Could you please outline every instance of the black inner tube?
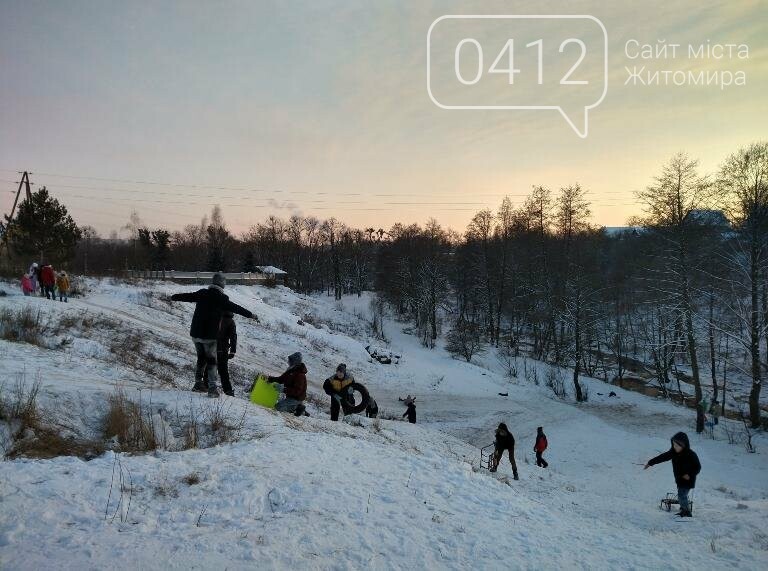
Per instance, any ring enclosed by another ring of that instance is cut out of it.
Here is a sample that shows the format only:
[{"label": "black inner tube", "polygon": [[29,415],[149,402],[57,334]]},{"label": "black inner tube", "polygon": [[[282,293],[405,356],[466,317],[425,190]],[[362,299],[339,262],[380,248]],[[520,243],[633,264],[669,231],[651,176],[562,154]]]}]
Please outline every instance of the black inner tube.
[{"label": "black inner tube", "polygon": [[364,411],[367,407],[370,400],[370,396],[365,386],[364,385],[354,382],[350,386],[350,392],[354,393],[355,392],[359,393],[359,400],[352,395],[347,398],[342,400],[343,409],[345,415],[350,414],[358,414]]}]

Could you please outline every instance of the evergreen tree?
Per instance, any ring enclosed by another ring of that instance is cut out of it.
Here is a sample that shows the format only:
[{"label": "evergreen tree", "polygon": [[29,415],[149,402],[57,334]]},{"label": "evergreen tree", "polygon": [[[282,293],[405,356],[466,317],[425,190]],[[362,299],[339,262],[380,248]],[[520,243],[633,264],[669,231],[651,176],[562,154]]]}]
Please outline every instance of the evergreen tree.
[{"label": "evergreen tree", "polygon": [[232,239],[224,224],[220,206],[215,206],[212,212],[211,221],[206,230],[207,262],[207,271],[227,271],[228,258],[227,253]]},{"label": "evergreen tree", "polygon": [[249,272],[247,273],[255,272],[256,270],[255,258],[252,250],[248,250],[245,254],[242,269],[243,272]]},{"label": "evergreen tree", "polygon": [[76,244],[80,240],[82,233],[64,205],[50,195],[44,187],[19,204],[17,217],[11,222],[6,215],[6,224],[10,246],[17,255],[35,259],[41,256],[47,261],[59,263],[72,258]]},{"label": "evergreen tree", "polygon": [[223,227],[218,227],[211,225],[207,228],[207,241],[206,239],[208,253],[207,262],[207,271],[227,271],[227,256],[226,254],[227,246],[231,238],[229,232]]},{"label": "evergreen tree", "polygon": [[153,261],[155,265],[155,269],[162,270],[166,269],[168,262],[170,250],[170,231],[163,229],[159,229],[152,232],[152,238],[155,248]]}]

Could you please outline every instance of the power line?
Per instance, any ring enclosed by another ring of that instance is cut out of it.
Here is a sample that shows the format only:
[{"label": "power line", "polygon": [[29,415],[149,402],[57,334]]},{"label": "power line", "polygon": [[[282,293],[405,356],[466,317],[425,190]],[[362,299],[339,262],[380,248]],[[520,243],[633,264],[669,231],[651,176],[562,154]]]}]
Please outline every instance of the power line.
[{"label": "power line", "polygon": [[[158,195],[174,197],[179,196],[186,196],[192,198],[214,198],[218,200],[207,202],[155,200],[143,198],[121,198],[85,195],[81,194],[67,194],[68,198],[96,200],[117,201],[136,203],[166,204],[200,206],[215,206],[267,208],[271,207],[290,208],[295,207],[289,203],[279,204],[273,199],[265,199],[261,197],[246,197],[213,195],[181,194],[170,192],[155,191],[152,195]],[[447,210],[472,211],[480,207],[494,206],[486,202],[406,202],[388,201],[375,203],[380,206],[376,208],[356,208],[340,210],[366,210],[385,211],[390,210],[381,206],[434,206],[443,211],[448,207],[465,207],[472,206],[476,208],[447,208]],[[317,199],[313,200],[302,200],[300,204],[322,205],[332,203],[334,207],[352,205],[360,205],[369,204],[369,201],[344,201],[336,200]],[[56,185],[56,189],[64,188],[68,191],[73,188],[83,190],[97,190],[101,192],[139,193],[143,191],[127,189],[106,188],[72,185]],[[606,202],[590,202],[590,206],[622,206],[627,205],[628,201],[617,199],[606,199]],[[223,203],[222,200],[243,200],[248,201],[259,200],[268,202],[244,204],[236,203]],[[631,202],[635,204],[641,204],[637,201]],[[13,182],[0,180],[0,182]],[[320,211],[322,208],[316,207]]]},{"label": "power line", "polygon": [[[158,214],[188,221],[199,221],[198,217],[175,212],[159,210],[155,205],[208,206],[222,206],[232,208],[272,208],[281,210],[296,211],[302,206],[309,204],[312,211],[367,212],[407,211],[429,207],[430,212],[475,212],[484,208],[492,208],[497,205],[487,202],[422,201],[340,200],[331,197],[339,196],[350,197],[363,197],[363,193],[344,193],[271,190],[252,188],[224,186],[166,183],[155,181],[69,175],[37,172],[38,176],[111,182],[139,185],[207,190],[226,190],[253,193],[276,193],[284,195],[278,199],[265,196],[245,196],[213,194],[205,194],[142,188],[120,188],[86,185],[54,183],[54,187],[58,192],[64,189],[66,200],[100,202],[104,201],[131,207],[138,204],[150,205],[151,211],[142,215],[153,219]],[[605,197],[599,202],[590,202],[591,207],[616,208],[641,203],[636,200],[631,201],[618,197]],[[78,205],[73,209],[117,219],[122,217],[111,212],[84,208]],[[526,197],[530,194],[494,193],[471,193],[472,197],[490,196],[495,197]],[[315,196],[330,196],[323,199],[299,199],[296,206],[289,197],[290,193]],[[371,197],[416,197],[411,193],[371,193]],[[146,197],[151,196],[182,197],[213,200],[155,200]],[[137,197],[100,196],[102,193],[133,194]],[[456,196],[452,194],[435,194],[427,192],[422,197]],[[603,194],[627,194],[623,191],[607,191]],[[0,178],[0,182],[15,184],[19,182]],[[17,173],[21,171],[0,168],[0,171]],[[232,200],[240,202],[221,202],[224,200]]]},{"label": "power line", "polygon": [[[112,182],[142,185],[193,188],[211,190],[226,190],[248,192],[283,194],[350,196],[365,196],[386,197],[413,196],[414,192],[392,193],[373,193],[369,194],[359,193],[344,193],[292,190],[253,188],[249,186],[227,186],[192,184],[171,183],[149,180],[139,180],[71,175],[54,173],[36,172],[35,176],[44,176],[106,182]],[[517,197],[524,198],[529,194],[519,193],[477,193],[473,192],[472,196],[505,197]],[[454,193],[432,193],[428,191],[424,191],[419,194],[433,196],[454,196]],[[600,194],[627,194],[627,191],[604,191]],[[12,169],[0,169],[0,171],[11,172],[19,172]],[[152,189],[145,192],[157,192]],[[76,185],[68,185],[74,187]]]},{"label": "power line", "polygon": [[[223,206],[239,208],[249,207],[254,208],[267,208],[281,205],[268,202],[247,204],[237,203],[226,203],[219,201],[204,202],[159,200],[110,197],[98,197],[76,194],[69,194],[67,198],[129,203],[158,204],[201,206]],[[437,210],[444,210],[444,207],[473,205],[482,205],[482,203],[458,203],[392,202],[390,203],[381,203],[382,206],[438,206]],[[327,207],[335,209],[339,206],[345,206],[367,204],[369,202],[359,201],[344,201],[310,200],[301,203],[326,205],[330,203],[335,206]],[[364,208],[354,207],[353,208],[337,208],[340,210],[354,211],[360,210],[386,211],[390,208],[376,207]],[[458,208],[458,210],[471,211],[475,208]],[[282,205],[282,208],[291,208],[291,205]],[[318,210],[325,209],[322,207],[314,207]],[[244,201],[243,197],[237,198]]]}]

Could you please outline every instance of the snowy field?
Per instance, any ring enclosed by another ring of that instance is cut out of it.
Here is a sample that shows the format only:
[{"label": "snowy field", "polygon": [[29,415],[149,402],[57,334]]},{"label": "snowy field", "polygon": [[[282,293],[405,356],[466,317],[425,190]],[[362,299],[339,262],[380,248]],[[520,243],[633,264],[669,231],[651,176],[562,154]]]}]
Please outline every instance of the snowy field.
[{"label": "snowy field", "polygon": [[[556,399],[544,384],[547,365],[521,359],[519,378],[510,383],[494,355],[485,354],[474,365],[453,359],[440,347],[430,352],[391,318],[383,326],[389,343],[371,338],[368,323],[370,296],[345,298],[340,304],[329,298],[298,295],[288,289],[239,286],[226,288],[232,300],[257,313],[262,324],[238,318],[238,354],[232,362],[236,397],[213,400],[190,392],[193,351],[188,332],[193,306],[166,301],[169,294],[193,288],[166,283],[91,281],[87,295],[65,304],[16,295],[16,286],[0,284],[10,295],[0,299],[0,311],[32,307],[46,326],[41,346],[0,340],[0,370],[3,395],[17,384],[41,383],[40,405],[66,435],[82,439],[98,439],[108,399],[118,388],[147,407],[162,437],[162,449],[150,454],[107,453],[88,461],[73,457],[0,460],[0,569],[678,569],[768,569],[768,438],[755,435],[756,453],[747,453],[743,445],[729,444],[721,425],[712,440],[695,434],[691,410],[585,378],[590,402]],[[287,416],[248,404],[243,388],[257,372],[280,373],[288,353],[304,353],[313,401],[308,419]],[[416,396],[419,424],[351,417],[330,423],[322,382],[341,361],[370,390],[386,418],[399,418],[405,410],[398,397]],[[659,499],[675,487],[669,463],[644,471],[641,464],[668,447],[671,434],[686,430],[703,466],[694,496],[694,519],[681,521],[659,508]],[[513,481],[506,457],[496,476],[479,468],[480,447],[490,443],[497,423],[505,421],[515,435],[520,481]],[[202,420],[223,415],[238,427],[230,441],[217,445],[204,434],[197,449],[182,450],[184,419],[194,415]],[[532,450],[537,426],[543,426],[549,439],[548,470],[535,467]],[[391,349],[402,357],[397,364],[381,365],[368,357],[368,344]],[[0,422],[0,447],[10,450],[9,426]],[[538,386],[523,378],[523,361],[542,380]]]}]

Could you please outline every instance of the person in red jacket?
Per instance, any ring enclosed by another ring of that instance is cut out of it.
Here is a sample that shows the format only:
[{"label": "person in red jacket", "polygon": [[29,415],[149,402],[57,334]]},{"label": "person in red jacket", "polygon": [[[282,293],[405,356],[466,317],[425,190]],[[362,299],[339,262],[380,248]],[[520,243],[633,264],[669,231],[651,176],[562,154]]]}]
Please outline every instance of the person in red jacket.
[{"label": "person in red jacket", "polygon": [[536,439],[534,447],[534,451],[536,454],[536,463],[538,467],[548,468],[548,463],[542,458],[543,452],[547,449],[548,443],[547,438],[543,431],[543,427],[538,427]]},{"label": "person in red jacket", "polygon": [[22,278],[21,285],[24,296],[31,296],[34,292],[34,288],[32,280],[29,274],[24,274]]},{"label": "person in red jacket", "polygon": [[294,413],[295,416],[301,416],[305,414],[304,400],[306,399],[307,383],[306,375],[308,370],[302,361],[302,356],[300,352],[296,352],[288,357],[289,368],[279,377],[268,377],[267,381],[275,383],[282,384],[284,388],[285,398],[279,401],[275,407],[277,411]]},{"label": "person in red jacket", "polygon": [[41,285],[47,299],[53,299],[55,302],[54,289],[56,278],[55,273],[51,265],[47,264],[42,268],[40,273]]}]

